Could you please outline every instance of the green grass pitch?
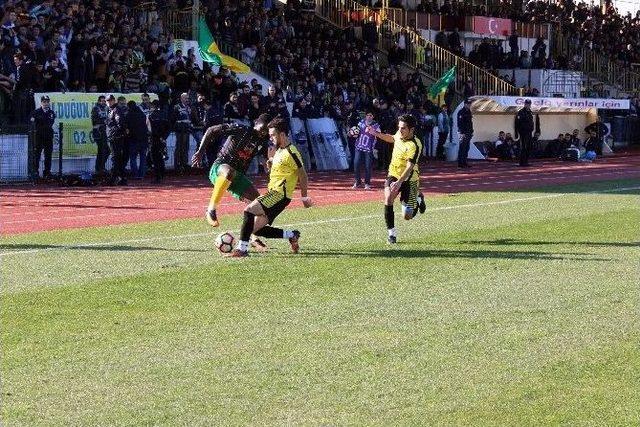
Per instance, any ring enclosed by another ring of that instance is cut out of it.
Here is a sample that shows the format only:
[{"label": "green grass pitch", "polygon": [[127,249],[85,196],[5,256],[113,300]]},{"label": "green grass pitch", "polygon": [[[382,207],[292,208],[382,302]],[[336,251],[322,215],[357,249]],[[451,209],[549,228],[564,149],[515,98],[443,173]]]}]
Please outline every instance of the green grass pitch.
[{"label": "green grass pitch", "polygon": [[[381,203],[367,203],[285,211],[277,223],[301,229],[301,255],[290,255],[286,241],[271,241],[272,251],[242,260],[222,259],[213,246],[214,234],[202,219],[171,221],[3,237],[0,252],[2,279],[0,314],[0,349],[1,424],[11,426],[56,425],[514,425],[640,425],[640,304],[639,279],[640,181],[625,180],[507,192],[477,192],[430,198],[426,214],[409,223],[397,218],[399,245],[387,247]],[[240,215],[222,217],[223,230],[238,230]]]}]

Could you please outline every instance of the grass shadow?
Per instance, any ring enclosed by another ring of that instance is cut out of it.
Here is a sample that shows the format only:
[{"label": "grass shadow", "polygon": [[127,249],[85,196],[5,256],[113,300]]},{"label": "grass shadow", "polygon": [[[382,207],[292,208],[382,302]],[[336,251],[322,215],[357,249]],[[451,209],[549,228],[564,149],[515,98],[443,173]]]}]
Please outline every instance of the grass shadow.
[{"label": "grass shadow", "polygon": [[305,250],[299,254],[304,257],[324,257],[328,258],[344,256],[354,258],[446,258],[483,259],[502,259],[525,260],[562,260],[585,261],[598,261],[602,262],[611,261],[610,258],[593,257],[586,253],[551,253],[536,251],[507,251],[485,250],[452,250],[430,249],[403,249],[400,247],[391,247],[387,249],[362,250],[344,251],[331,251]]},{"label": "grass shadow", "polygon": [[462,241],[459,243],[467,244],[480,245],[503,246],[527,246],[531,245],[536,246],[569,245],[593,247],[640,247],[640,242],[599,242],[577,241],[533,241],[518,239],[502,238],[504,239],[484,240],[470,240]]}]

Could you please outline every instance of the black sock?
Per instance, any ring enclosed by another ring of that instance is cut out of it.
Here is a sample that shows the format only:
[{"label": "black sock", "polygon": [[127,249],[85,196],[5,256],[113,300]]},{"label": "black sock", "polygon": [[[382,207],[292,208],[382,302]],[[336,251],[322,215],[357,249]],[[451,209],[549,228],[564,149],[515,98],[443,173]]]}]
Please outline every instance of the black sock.
[{"label": "black sock", "polygon": [[244,211],[244,219],[242,224],[240,236],[240,240],[243,241],[248,242],[253,231],[255,220],[255,215],[249,212]]},{"label": "black sock", "polygon": [[279,228],[275,228],[267,225],[254,233],[257,236],[266,237],[264,238],[282,239],[284,236],[284,230]]},{"label": "black sock", "polygon": [[385,210],[384,214],[385,218],[385,224],[386,222],[387,229],[393,229],[394,227],[394,214],[393,205],[389,206],[385,205]]}]

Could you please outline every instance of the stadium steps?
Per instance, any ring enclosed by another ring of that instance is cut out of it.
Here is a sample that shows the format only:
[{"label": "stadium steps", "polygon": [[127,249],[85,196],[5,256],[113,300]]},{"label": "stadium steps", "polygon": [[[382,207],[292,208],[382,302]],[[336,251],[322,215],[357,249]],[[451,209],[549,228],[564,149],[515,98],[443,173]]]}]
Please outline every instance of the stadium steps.
[{"label": "stadium steps", "polygon": [[621,65],[619,61],[614,61],[607,55],[598,53],[586,47],[577,47],[572,45],[562,29],[557,27],[552,45],[552,53],[555,57],[562,55],[570,59],[577,55],[581,58],[578,62],[577,71],[581,71],[587,78],[585,82],[592,85],[602,85],[605,91],[609,91],[609,96],[614,96],[618,97],[631,95],[640,91],[640,73],[631,70]]},{"label": "stadium steps", "polygon": [[[372,18],[377,22],[378,49],[387,53],[395,40],[395,36],[404,28],[407,32],[410,42],[407,48],[405,64],[420,72],[431,80],[436,81],[455,65],[457,70],[456,92],[460,93],[464,82],[460,77],[470,76],[475,84],[477,95],[521,95],[521,90],[515,86],[443,48],[424,38],[419,34],[406,27],[401,26],[387,18],[385,10],[373,9],[359,4],[352,0],[316,0],[316,14],[341,29],[345,28],[350,21],[354,21],[357,25]],[[362,33],[356,30],[357,35]]]}]

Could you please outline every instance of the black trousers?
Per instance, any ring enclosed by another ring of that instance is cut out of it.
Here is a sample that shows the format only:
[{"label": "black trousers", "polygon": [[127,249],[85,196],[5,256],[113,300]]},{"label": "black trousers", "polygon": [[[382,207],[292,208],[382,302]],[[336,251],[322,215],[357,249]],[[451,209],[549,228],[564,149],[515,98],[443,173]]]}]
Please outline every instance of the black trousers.
[{"label": "black trousers", "polygon": [[467,162],[468,154],[470,147],[470,142],[473,134],[465,134],[461,136],[460,145],[458,153],[458,166],[467,166]]},{"label": "black trousers", "polygon": [[153,168],[156,181],[160,181],[164,177],[165,173],[165,166],[164,153],[165,143],[161,139],[156,137],[151,137],[151,148],[150,152],[154,168]]},{"label": "black trousers", "polygon": [[444,151],[444,145],[448,136],[448,132],[439,132],[438,135],[438,141],[436,149],[436,153],[435,158],[441,160],[445,160],[446,158]]},{"label": "black trousers", "polygon": [[531,135],[521,134],[520,139],[520,152],[519,163],[521,166],[529,164],[529,157],[531,146],[531,139],[532,139]]},{"label": "black trousers", "polygon": [[129,153],[127,141],[126,137],[118,137],[114,138],[110,138],[109,141],[111,147],[112,157],[112,169],[111,173],[113,178],[125,178],[125,168],[129,157]]},{"label": "black trousers", "polygon": [[93,131],[94,142],[95,141],[97,145],[97,154],[95,166],[95,171],[99,173],[105,171],[105,165],[108,158],[110,154],[110,150],[107,141],[106,133],[106,129],[97,129]]},{"label": "black trousers", "polygon": [[176,130],[176,143],[174,153],[174,168],[178,171],[185,170],[189,165],[188,160],[189,140],[190,134],[189,130]]},{"label": "black trousers", "polygon": [[45,177],[50,175],[51,173],[52,153],[53,149],[53,134],[46,132],[37,132],[35,139],[35,170],[37,175],[41,157],[43,150],[44,152],[44,165],[43,176]]}]

